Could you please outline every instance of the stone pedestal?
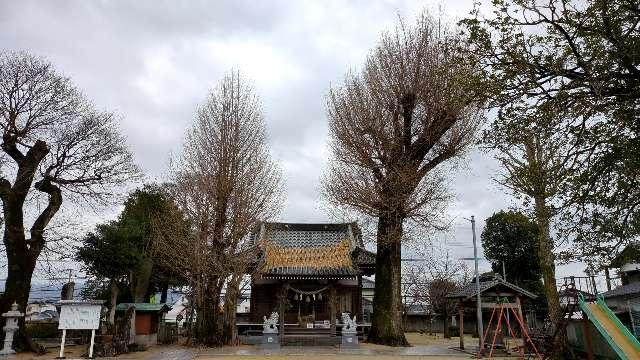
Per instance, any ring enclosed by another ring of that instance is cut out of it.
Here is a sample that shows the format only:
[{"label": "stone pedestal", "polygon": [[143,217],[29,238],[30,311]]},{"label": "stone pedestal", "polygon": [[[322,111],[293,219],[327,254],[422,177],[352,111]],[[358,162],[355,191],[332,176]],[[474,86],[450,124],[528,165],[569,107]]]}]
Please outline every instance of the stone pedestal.
[{"label": "stone pedestal", "polygon": [[15,332],[19,329],[18,322],[19,318],[23,317],[25,315],[18,311],[18,305],[14,303],[10,311],[1,315],[6,318],[6,323],[3,329],[5,332],[4,346],[0,351],[0,355],[7,355],[16,354],[12,347],[13,340]]},{"label": "stone pedestal", "polygon": [[263,349],[267,349],[267,350],[271,349],[275,350],[280,349],[280,341],[278,333],[263,333],[261,347]]},{"label": "stone pedestal", "polygon": [[343,333],[341,337],[342,339],[341,348],[344,349],[358,349],[359,347],[358,338],[356,333],[351,334],[347,334]]}]

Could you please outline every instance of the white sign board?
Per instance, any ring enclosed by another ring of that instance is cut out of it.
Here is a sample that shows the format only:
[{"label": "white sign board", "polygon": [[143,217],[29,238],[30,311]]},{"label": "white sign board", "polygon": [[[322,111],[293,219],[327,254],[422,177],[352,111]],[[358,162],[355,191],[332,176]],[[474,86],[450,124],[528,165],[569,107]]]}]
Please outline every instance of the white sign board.
[{"label": "white sign board", "polygon": [[101,304],[76,302],[67,304],[62,303],[60,316],[59,319],[59,329],[91,330],[98,329],[100,324],[100,318],[102,306]]}]

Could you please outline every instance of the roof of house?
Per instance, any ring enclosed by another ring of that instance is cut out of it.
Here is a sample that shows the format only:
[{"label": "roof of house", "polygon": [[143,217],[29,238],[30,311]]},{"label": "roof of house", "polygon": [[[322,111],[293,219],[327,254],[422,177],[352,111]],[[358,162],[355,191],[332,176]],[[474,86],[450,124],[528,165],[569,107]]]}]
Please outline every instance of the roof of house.
[{"label": "roof of house", "polygon": [[431,315],[431,313],[428,307],[424,305],[416,304],[412,304],[410,305],[406,305],[404,306],[404,310],[407,315],[422,316],[426,316]]},{"label": "roof of house", "polygon": [[375,255],[364,248],[359,230],[356,223],[324,224],[272,223],[263,222],[254,233],[251,241],[262,250],[256,265],[259,275],[263,277],[281,277],[313,278],[318,277],[327,278],[336,278],[355,277],[364,273],[371,273],[375,265]]},{"label": "roof of house", "polygon": [[602,293],[602,295],[606,300],[606,298],[619,297],[631,295],[640,295],[640,282],[634,282],[626,285],[623,285],[609,291]]},{"label": "roof of house", "polygon": [[[498,287],[505,287],[513,291],[530,298],[534,300],[538,296],[514,284],[505,281],[498,277],[494,277],[490,280],[480,281],[480,292],[481,294],[491,289]],[[459,289],[452,292],[446,295],[446,298],[459,298],[463,300],[467,300],[470,299],[478,294],[476,281],[472,281]]]},{"label": "roof of house", "polygon": [[124,311],[131,307],[135,307],[136,312],[156,312],[168,311],[172,308],[165,303],[152,304],[148,303],[121,303],[116,305],[116,311]]},{"label": "roof of house", "polygon": [[362,289],[375,289],[375,281],[374,281],[370,279],[362,277]]}]

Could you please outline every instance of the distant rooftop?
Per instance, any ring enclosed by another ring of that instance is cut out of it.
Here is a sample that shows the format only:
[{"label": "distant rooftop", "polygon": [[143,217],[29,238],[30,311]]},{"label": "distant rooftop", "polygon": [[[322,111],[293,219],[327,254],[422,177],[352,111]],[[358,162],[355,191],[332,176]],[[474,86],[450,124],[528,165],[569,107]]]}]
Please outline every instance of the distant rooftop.
[{"label": "distant rooftop", "polygon": [[609,298],[629,296],[635,295],[636,296],[640,295],[640,282],[635,282],[623,285],[611,290],[604,293],[602,295],[605,299]]},{"label": "distant rooftop", "polygon": [[375,289],[375,282],[372,280],[363,277],[362,280],[362,289]]},{"label": "distant rooftop", "polygon": [[[480,294],[484,293],[492,289],[496,289],[500,292],[505,290],[509,291],[509,290],[532,299],[538,298],[536,297],[538,296],[516,285],[503,280],[499,277],[494,277],[490,280],[481,279],[480,284]],[[478,294],[476,281],[472,281],[461,288],[446,295],[446,298],[458,298],[464,300],[470,300]]]},{"label": "distant rooftop", "polygon": [[116,311],[124,311],[131,307],[135,307],[136,312],[156,312],[167,311],[171,309],[171,307],[164,303],[153,304],[147,303],[121,303],[116,305]]}]

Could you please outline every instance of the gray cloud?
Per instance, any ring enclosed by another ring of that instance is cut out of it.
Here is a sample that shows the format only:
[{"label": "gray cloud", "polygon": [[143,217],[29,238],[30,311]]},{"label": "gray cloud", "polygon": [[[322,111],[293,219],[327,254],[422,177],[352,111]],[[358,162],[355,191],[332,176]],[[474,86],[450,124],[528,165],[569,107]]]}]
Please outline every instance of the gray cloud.
[{"label": "gray cloud", "polygon": [[[319,209],[318,196],[319,178],[326,159],[327,128],[323,97],[332,83],[340,82],[346,70],[360,66],[382,32],[392,28],[399,14],[410,19],[425,6],[423,1],[217,1],[66,1],[0,1],[0,46],[6,50],[25,50],[50,59],[59,70],[69,76],[100,107],[116,111],[123,116],[122,127],[138,162],[150,178],[160,178],[166,173],[169,153],[178,151],[182,137],[193,116],[195,108],[227,70],[236,68],[252,79],[263,100],[273,152],[282,164],[287,181],[287,200],[282,219],[294,221],[327,221],[329,216]],[[456,238],[470,238],[462,216],[477,215],[480,232],[483,220],[495,211],[509,206],[511,198],[493,184],[491,178],[496,168],[495,161],[476,150],[468,157],[469,169],[452,175],[452,189],[458,197],[450,209],[459,226],[454,234]],[[442,3],[433,2],[425,4],[431,12],[441,12],[448,18],[459,19],[471,10],[473,0],[459,0]],[[470,256],[466,248],[457,249],[461,256]]]}]

